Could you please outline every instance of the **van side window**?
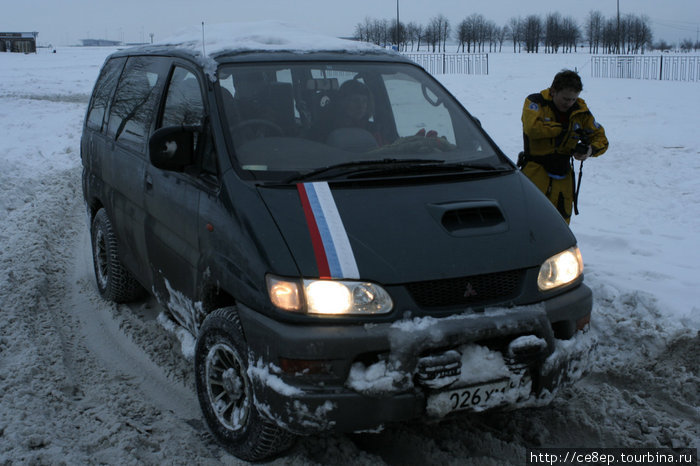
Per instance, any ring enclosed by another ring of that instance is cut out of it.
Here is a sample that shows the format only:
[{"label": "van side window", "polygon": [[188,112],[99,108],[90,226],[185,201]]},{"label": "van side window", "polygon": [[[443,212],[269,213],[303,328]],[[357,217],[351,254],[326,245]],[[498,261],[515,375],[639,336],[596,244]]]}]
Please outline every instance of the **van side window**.
[{"label": "van side window", "polygon": [[116,58],[108,61],[103,68],[94,90],[87,117],[87,125],[89,128],[101,131],[103,126],[104,115],[114,91],[117,82],[124,65],[126,58]]},{"label": "van side window", "polygon": [[162,126],[198,125],[202,125],[204,117],[204,107],[198,79],[193,73],[181,67],[177,67],[173,70],[171,81],[169,85],[163,115]]},{"label": "van side window", "polygon": [[161,60],[153,58],[136,57],[128,59],[126,67],[118,86],[111,108],[107,132],[118,141],[140,148],[145,144],[151,121],[150,117],[157,102],[162,88],[162,73],[158,72],[163,68]]},{"label": "van side window", "polygon": [[[161,127],[176,126],[203,126],[205,118],[205,109],[198,78],[194,73],[182,67],[176,66],[173,71],[168,88],[163,111]],[[198,151],[202,156],[200,168],[202,173],[216,175],[217,171],[216,159],[212,141],[206,128],[204,128],[203,139],[196,142]]]}]

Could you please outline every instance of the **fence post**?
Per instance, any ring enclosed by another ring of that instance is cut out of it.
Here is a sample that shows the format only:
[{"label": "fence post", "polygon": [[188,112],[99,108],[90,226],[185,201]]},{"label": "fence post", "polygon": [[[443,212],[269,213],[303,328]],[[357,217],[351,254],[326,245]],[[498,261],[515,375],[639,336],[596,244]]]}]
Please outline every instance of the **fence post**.
[{"label": "fence post", "polygon": [[660,72],[659,79],[660,81],[663,80],[663,55],[661,55],[660,58]]}]

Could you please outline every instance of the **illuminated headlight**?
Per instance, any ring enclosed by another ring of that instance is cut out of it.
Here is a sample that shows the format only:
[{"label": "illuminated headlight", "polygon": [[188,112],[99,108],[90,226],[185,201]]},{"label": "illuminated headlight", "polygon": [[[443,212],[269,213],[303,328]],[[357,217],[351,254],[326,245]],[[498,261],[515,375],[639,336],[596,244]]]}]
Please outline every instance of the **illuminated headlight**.
[{"label": "illuminated headlight", "polygon": [[583,273],[583,261],[578,247],[572,247],[546,260],[540,268],[538,279],[538,286],[540,290],[545,291],[569,284],[576,280]]},{"label": "illuminated headlight", "polygon": [[268,293],[273,304],[283,310],[323,315],[356,315],[379,314],[390,312],[393,307],[393,303],[388,293],[381,286],[367,282],[331,280],[293,280],[267,275],[267,281]]}]

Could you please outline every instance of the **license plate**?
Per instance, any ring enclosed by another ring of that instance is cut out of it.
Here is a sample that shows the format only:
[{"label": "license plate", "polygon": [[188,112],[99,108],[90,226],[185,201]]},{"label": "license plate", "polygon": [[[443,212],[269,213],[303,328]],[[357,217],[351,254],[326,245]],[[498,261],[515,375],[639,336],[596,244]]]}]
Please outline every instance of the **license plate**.
[{"label": "license plate", "polygon": [[481,411],[514,401],[525,391],[530,392],[531,382],[527,376],[511,378],[506,378],[439,392],[433,394],[428,397],[426,409],[430,416],[442,417],[452,412],[465,410],[474,411]]}]

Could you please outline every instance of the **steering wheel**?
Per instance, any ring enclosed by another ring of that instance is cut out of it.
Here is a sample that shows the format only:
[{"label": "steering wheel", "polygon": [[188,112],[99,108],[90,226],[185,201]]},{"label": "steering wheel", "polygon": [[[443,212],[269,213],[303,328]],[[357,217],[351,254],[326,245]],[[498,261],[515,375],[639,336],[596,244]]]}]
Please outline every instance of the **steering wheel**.
[{"label": "steering wheel", "polygon": [[231,130],[233,134],[237,134],[246,139],[253,139],[274,136],[281,136],[285,133],[280,126],[270,120],[264,119],[256,118],[254,119],[249,119],[241,122],[234,126]]}]

